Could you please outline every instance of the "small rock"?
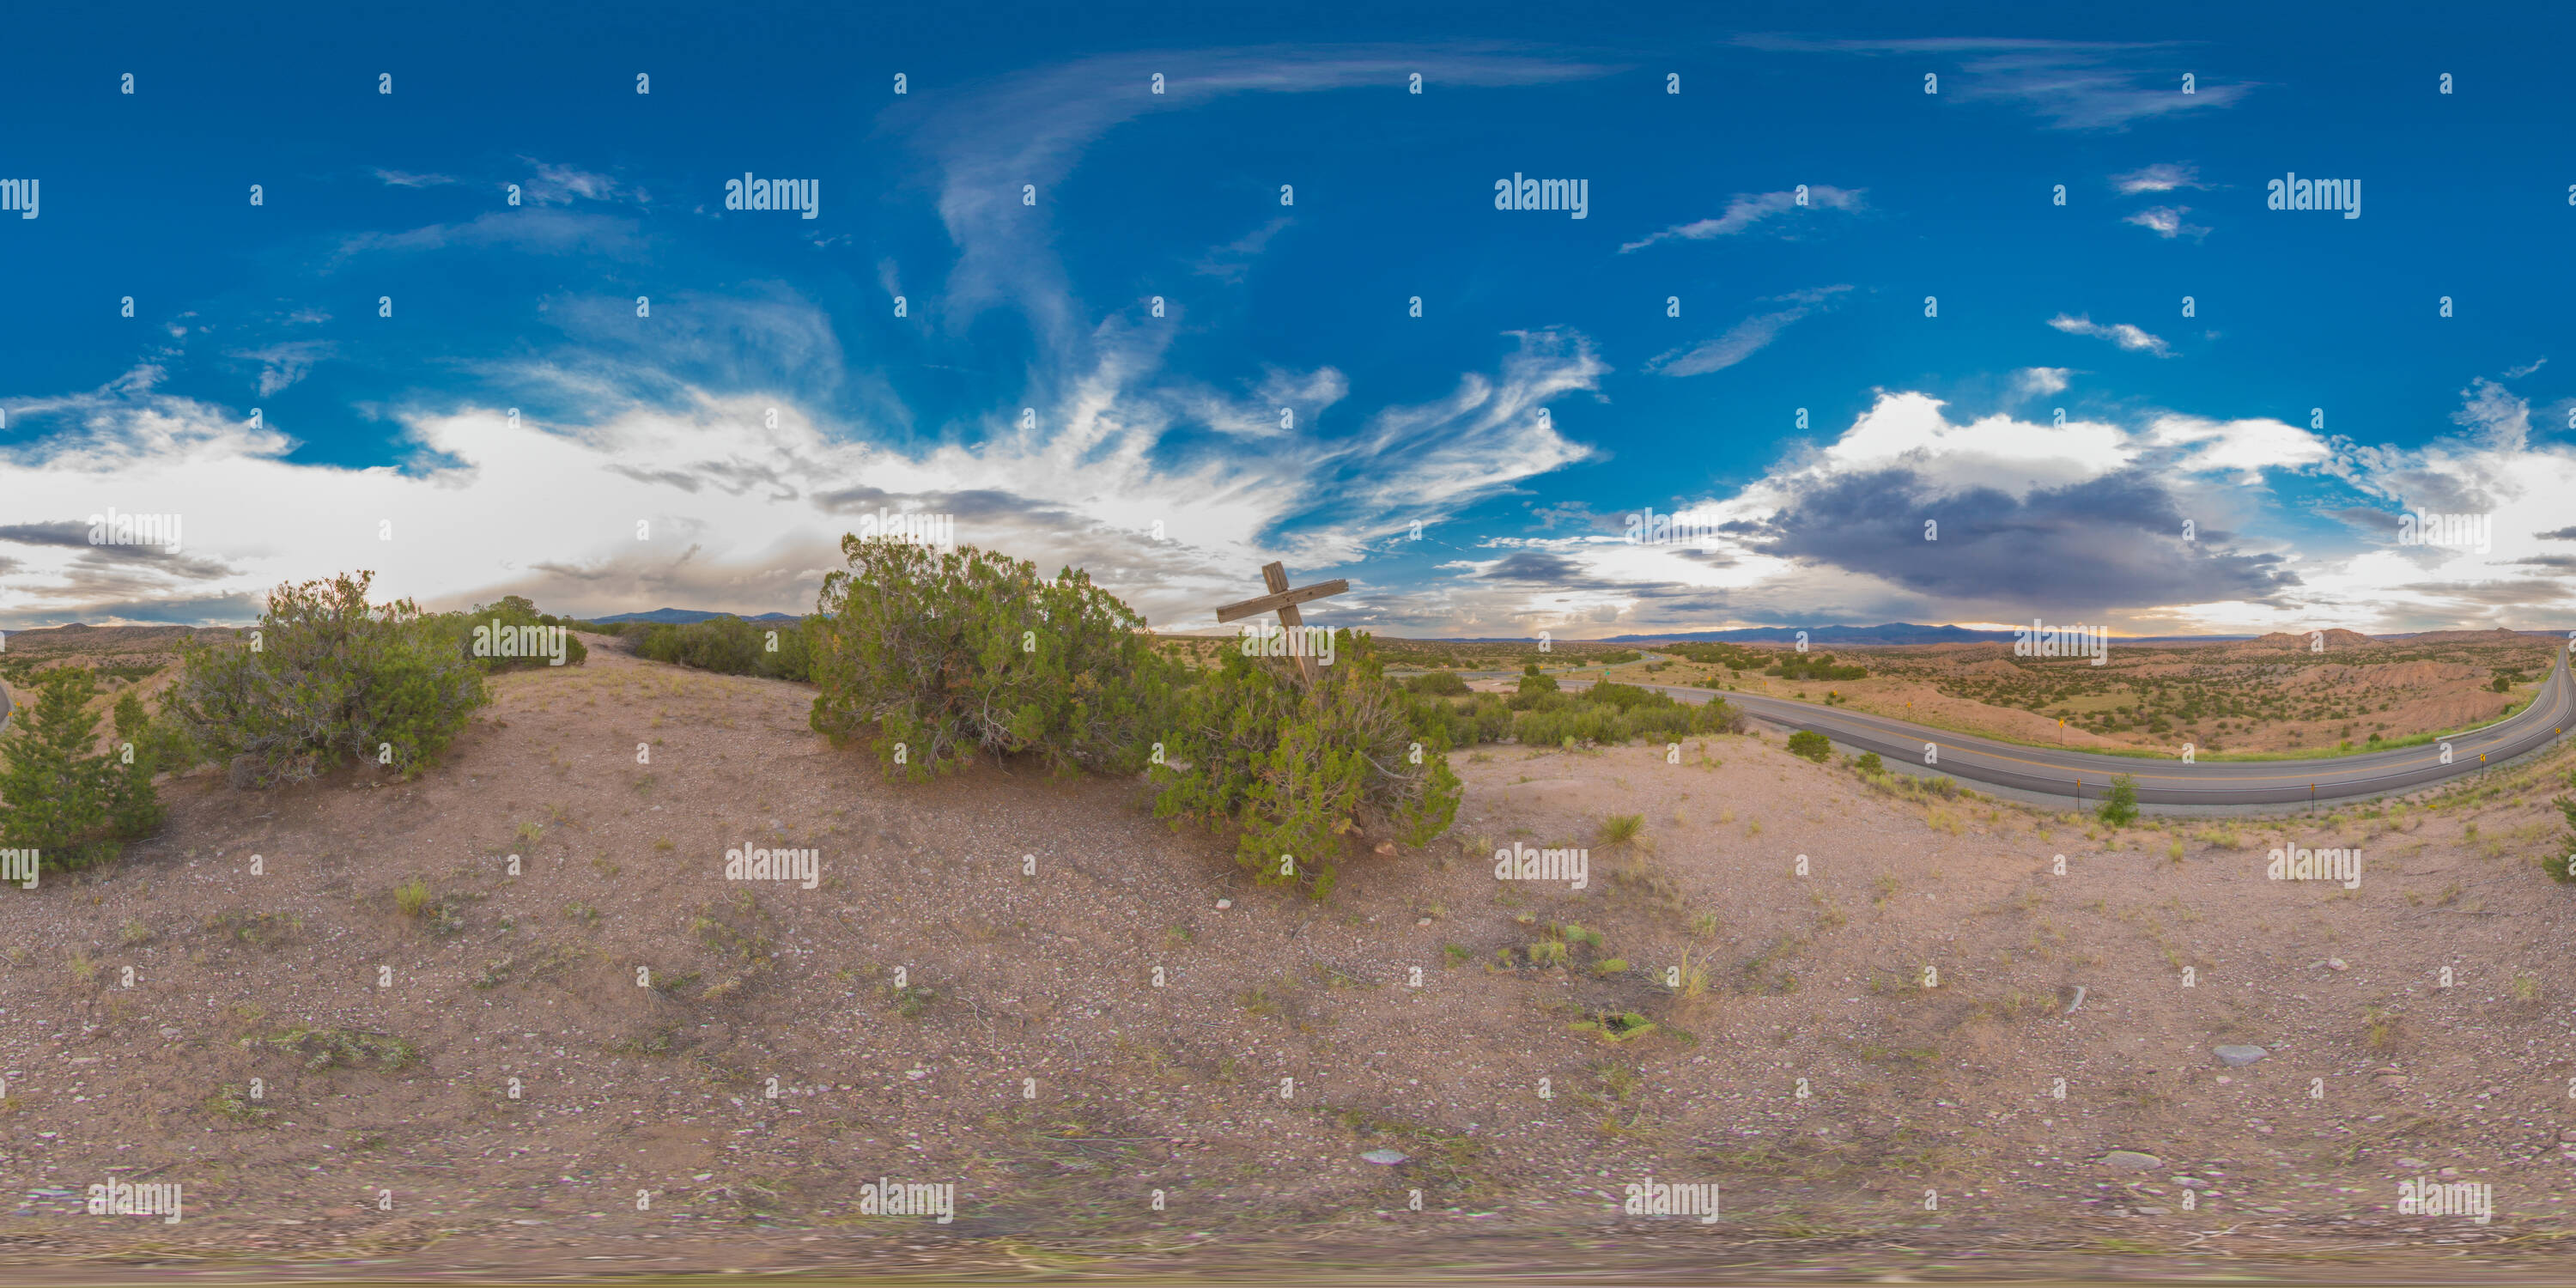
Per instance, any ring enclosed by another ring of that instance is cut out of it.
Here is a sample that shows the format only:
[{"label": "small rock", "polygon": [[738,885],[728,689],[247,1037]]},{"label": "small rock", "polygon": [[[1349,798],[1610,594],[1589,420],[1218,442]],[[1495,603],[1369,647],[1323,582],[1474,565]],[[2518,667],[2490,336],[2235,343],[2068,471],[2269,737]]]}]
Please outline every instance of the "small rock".
[{"label": "small rock", "polygon": [[2169,1214],[2169,1209],[2162,1206],[2142,1206],[2135,1209],[2136,1214],[2148,1216],[2162,1216]]},{"label": "small rock", "polygon": [[1233,905],[1231,899],[1219,899],[1215,905],[1218,910],[1225,910],[1230,909]]},{"label": "small rock", "polygon": [[2231,1067],[2242,1067],[2250,1065],[2266,1057],[2268,1053],[2261,1047],[2245,1045],[2228,1045],[2214,1048],[2213,1052],[2222,1062]]},{"label": "small rock", "polygon": [[2374,1076],[2373,1082],[2377,1085],[2396,1087],[2404,1086],[2410,1081],[2405,1075],[2384,1073]]},{"label": "small rock", "polygon": [[2326,964],[2333,971],[2341,972],[2348,969],[2348,964],[2339,958],[2329,958]]},{"label": "small rock", "polygon": [[1394,856],[1397,851],[1394,842],[1390,841],[1380,842],[1374,849],[1374,853],[1384,856]]},{"label": "small rock", "polygon": [[1426,927],[1432,925],[1432,918],[1426,916],[1417,919],[1417,926]]},{"label": "small rock", "polygon": [[2558,1135],[2558,1139],[2563,1142],[2576,1143],[2576,1128],[2561,1130]]},{"label": "small rock", "polygon": [[1366,1152],[1360,1156],[1364,1161],[1382,1166],[1392,1167],[1407,1161],[1408,1156],[1396,1150],[1383,1148]]},{"label": "small rock", "polygon": [[2410,1169],[2421,1169],[2430,1165],[2423,1160],[2410,1157],[2401,1157],[2396,1160],[2398,1166]]},{"label": "small rock", "polygon": [[2162,1160],[2150,1154],[2127,1150],[2112,1150],[2099,1160],[2103,1165],[2126,1170],[2152,1170],[2163,1166]]},{"label": "small rock", "polygon": [[2176,1184],[2187,1189],[2198,1190],[2207,1189],[2208,1181],[2195,1177],[2185,1177],[2179,1176],[2174,1178]]},{"label": "small rock", "polygon": [[2446,1179],[2456,1179],[2460,1174],[2457,1168],[2445,1167],[2438,1170],[2437,1175]]}]

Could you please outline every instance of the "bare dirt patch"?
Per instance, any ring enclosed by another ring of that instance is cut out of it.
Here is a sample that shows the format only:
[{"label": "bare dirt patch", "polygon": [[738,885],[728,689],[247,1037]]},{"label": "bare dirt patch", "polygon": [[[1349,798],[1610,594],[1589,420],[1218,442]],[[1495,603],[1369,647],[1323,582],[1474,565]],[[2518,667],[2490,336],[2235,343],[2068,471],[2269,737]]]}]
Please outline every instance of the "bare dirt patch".
[{"label": "bare dirt patch", "polygon": [[[362,771],[288,791],[238,794],[210,772],[164,782],[170,825],[111,869],[0,896],[8,953],[0,975],[0,1169],[12,1186],[0,1253],[26,1267],[89,1255],[197,1266],[368,1256],[396,1268],[518,1273],[929,1265],[953,1274],[1314,1265],[1429,1268],[1472,1252],[1524,1265],[1916,1268],[1978,1250],[2060,1268],[2115,1255],[2171,1270],[2231,1258],[2387,1256],[2392,1246],[2536,1259],[2567,1229],[2576,974],[2563,955],[2569,894],[2536,870],[2569,754],[2426,804],[2250,825],[2122,830],[1869,780],[1748,736],[1579,754],[1499,746],[1453,757],[1469,789],[1454,832],[1426,852],[1362,853],[1325,904],[1251,885],[1217,839],[1155,823],[1138,783],[1054,780],[988,765],[928,787],[895,786],[806,728],[807,687],[679,671],[599,647],[587,667],[497,676],[494,702],[434,771],[402,784]],[[2494,1223],[2397,1216],[2397,1179],[2447,1169],[2494,1187]],[[87,1185],[125,1178],[184,1183],[184,1223],[77,1215]],[[1622,1216],[1623,1186],[1646,1179],[1724,1183],[1724,1221]],[[878,1178],[955,1184],[955,1220],[860,1216],[857,1187]],[[2360,887],[2265,880],[2268,847],[2361,846]],[[818,885],[724,880],[727,849],[816,849]],[[1495,850],[1583,849],[1586,882],[1496,879]],[[2114,1148],[2153,1153],[2162,1167],[2123,1173],[2095,1161]],[[2213,1045],[2262,1045],[2260,1064],[2224,1067]],[[1634,840],[1604,840],[1619,815],[1643,818]]]}]

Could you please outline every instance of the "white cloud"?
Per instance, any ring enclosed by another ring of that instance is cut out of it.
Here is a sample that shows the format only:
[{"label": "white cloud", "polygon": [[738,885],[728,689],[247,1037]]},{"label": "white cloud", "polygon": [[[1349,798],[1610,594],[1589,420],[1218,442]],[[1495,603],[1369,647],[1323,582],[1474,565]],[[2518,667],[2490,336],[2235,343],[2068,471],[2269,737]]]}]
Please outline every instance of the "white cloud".
[{"label": "white cloud", "polygon": [[[1151,372],[1150,352],[1111,338],[1100,349],[1115,356],[1042,411],[1036,432],[1000,416],[972,439],[908,453],[870,441],[864,427],[821,423],[790,397],[755,392],[723,397],[681,386],[667,405],[637,404],[619,392],[640,384],[594,359],[580,369],[532,367],[517,374],[603,408],[579,424],[510,423],[498,408],[396,409],[413,465],[354,469],[291,460],[296,444],[276,421],[251,431],[238,411],[156,392],[158,370],[141,367],[107,390],[12,405],[33,420],[68,419],[75,428],[0,454],[0,494],[43,499],[11,518],[54,525],[106,510],[182,514],[190,562],[101,568],[93,552],[0,539],[0,621],[29,624],[210,614],[235,621],[270,586],[362,567],[378,570],[377,592],[447,608],[519,592],[562,612],[605,613],[669,603],[740,611],[807,610],[840,536],[878,506],[957,513],[959,538],[1053,566],[1083,566],[1159,623],[1196,624],[1272,557],[1313,569],[1355,561],[1373,538],[1417,518],[1427,523],[1591,453],[1540,417],[1550,398],[1594,388],[1606,367],[1574,336],[1520,334],[1493,374],[1470,374],[1439,401],[1382,408],[1338,437],[1315,433],[1315,418],[1256,442],[1189,443],[1163,393],[1131,386]],[[1253,397],[1303,400],[1319,411],[1347,393],[1342,375],[1269,371]]]},{"label": "white cloud", "polygon": [[422,187],[446,185],[458,182],[455,178],[446,175],[422,173],[417,174],[377,167],[373,172],[381,181],[390,186],[411,187]]},{"label": "white cloud", "polygon": [[2051,396],[2068,388],[2071,368],[2053,367],[2030,367],[2015,372],[2012,396],[2017,399]]},{"label": "white cloud", "polygon": [[1645,370],[1658,374],[1681,377],[1705,374],[1736,365],[1773,341],[1782,330],[1812,313],[1831,307],[1837,296],[1852,289],[1847,285],[1836,285],[1774,298],[1774,302],[1789,302],[1790,308],[1747,317],[1716,338],[1688,347],[1669,351],[1649,361]]},{"label": "white cloud", "polygon": [[262,366],[257,388],[262,397],[270,396],[296,383],[307,375],[315,363],[332,355],[337,347],[328,341],[308,340],[276,343],[259,349],[236,352],[233,356],[259,362]]},{"label": "white cloud", "polygon": [[1764,34],[1736,37],[1736,43],[1762,50],[1957,60],[1956,71],[1942,73],[1947,96],[1964,101],[1996,100],[2024,107],[2058,128],[2121,130],[2136,121],[2195,111],[2212,111],[2235,105],[2253,88],[2251,83],[2219,83],[2201,77],[2191,95],[2180,94],[2180,80],[2169,71],[2175,42],[2090,42],[2027,38],[1957,37],[1874,39],[1822,39]]},{"label": "white cloud", "polygon": [[2199,240],[2205,238],[2212,230],[2207,227],[2187,223],[2184,218],[2190,211],[2190,207],[2173,207],[2157,206],[2126,216],[2124,222],[2144,227],[2169,240],[2185,234]]},{"label": "white cloud", "polygon": [[2125,350],[2152,353],[2159,357],[2171,356],[2169,347],[2164,340],[2132,324],[2120,323],[2105,325],[2092,323],[2087,316],[2061,314],[2049,320],[2048,325],[2064,333],[2108,340]]},{"label": "white cloud", "polygon": [[1701,240],[1744,233],[1778,217],[1802,209],[1861,211],[1865,189],[1844,189],[1828,185],[1810,185],[1806,206],[1800,206],[1795,190],[1734,194],[1723,215],[1672,226],[1642,239],[1622,245],[1619,252],[1628,253],[1670,238]]},{"label": "white cloud", "polygon": [[2199,182],[2197,168],[2187,164],[2157,163],[2111,178],[2114,185],[2122,195],[2133,195],[2144,192],[2164,192],[2184,188],[2203,188],[2207,186]]}]

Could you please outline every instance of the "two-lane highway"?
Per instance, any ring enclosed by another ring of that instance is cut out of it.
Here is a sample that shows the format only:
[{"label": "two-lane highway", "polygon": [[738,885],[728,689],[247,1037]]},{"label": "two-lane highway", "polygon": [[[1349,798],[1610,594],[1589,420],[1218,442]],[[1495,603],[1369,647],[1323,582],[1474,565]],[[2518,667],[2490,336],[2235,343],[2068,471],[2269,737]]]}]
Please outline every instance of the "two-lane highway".
[{"label": "two-lane highway", "polygon": [[[1851,710],[1761,695],[1646,684],[1685,702],[1723,698],[1744,712],[1770,722],[1822,734],[1839,744],[1955,778],[2046,795],[2097,801],[2113,776],[2131,775],[2142,803],[2187,805],[2249,805],[2299,803],[2406,790],[2479,770],[2540,748],[2576,730],[2576,682],[2563,649],[2547,682],[2530,706],[2510,719],[2426,745],[2324,759],[2198,762],[2111,755],[2011,744]],[[1570,681],[1568,689],[1588,687],[1590,681]]]}]

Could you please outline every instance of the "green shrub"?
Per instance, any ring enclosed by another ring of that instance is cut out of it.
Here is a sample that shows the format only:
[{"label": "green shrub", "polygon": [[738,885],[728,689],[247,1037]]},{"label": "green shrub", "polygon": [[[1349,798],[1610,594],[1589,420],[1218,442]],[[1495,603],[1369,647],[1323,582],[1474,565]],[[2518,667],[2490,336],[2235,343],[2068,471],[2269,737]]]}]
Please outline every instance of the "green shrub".
[{"label": "green shrub", "polygon": [[2106,824],[2117,827],[2134,823],[2139,816],[2135,781],[2132,775],[2121,774],[2111,780],[2107,796],[2097,810],[2097,816]]},{"label": "green shrub", "polygon": [[1787,741],[1787,749],[1790,753],[1822,764],[1831,754],[1830,740],[1824,734],[1802,730],[1791,733]]},{"label": "green shrub", "polygon": [[498,631],[516,632],[526,627],[564,627],[564,666],[585,665],[588,650],[579,637],[571,633],[571,620],[538,613],[532,601],[514,594],[490,605],[479,605],[461,616],[458,626],[460,639],[465,642],[467,654],[485,674],[524,668],[544,668],[554,666],[552,651],[526,656],[505,655],[522,651],[506,646]]},{"label": "green shrub", "polygon": [[1447,742],[1425,717],[1426,700],[1405,693],[1385,679],[1370,636],[1356,632],[1340,641],[1336,660],[1309,689],[1290,659],[1253,658],[1228,650],[1220,666],[1181,693],[1165,762],[1153,766],[1157,817],[1237,829],[1237,859],[1265,883],[1303,884],[1319,899],[1330,891],[1346,833],[1386,828],[1407,844],[1421,846],[1447,829],[1460,802],[1462,785],[1446,763]]},{"label": "green shrub", "polygon": [[261,621],[226,647],[188,642],[186,672],[165,701],[165,713],[175,711],[192,742],[208,756],[231,763],[236,785],[256,788],[310,779],[351,758],[375,762],[407,777],[429,764],[487,699],[480,670],[468,655],[455,618],[426,616],[409,600],[371,606],[366,599],[372,572],[283,586],[270,593]]},{"label": "green shrub", "polygon": [[[2544,867],[2552,877],[2563,883],[2576,883],[2576,797],[2561,795],[2550,802],[2561,811],[2568,824],[2568,830],[2561,838],[2556,848],[2561,852],[2554,856],[2544,855],[2542,861]],[[2571,771],[2569,777],[2571,787],[2576,787],[2576,771]]]},{"label": "green shrub", "polygon": [[84,668],[61,666],[37,674],[34,701],[19,708],[6,736],[0,736],[0,846],[37,849],[41,867],[67,871],[115,857],[120,840],[147,834],[159,825],[163,814],[151,783],[151,761],[140,753],[130,765],[119,753],[94,753],[98,716],[86,708],[96,692],[94,675]]},{"label": "green shrub", "polygon": [[1039,577],[1033,564],[969,547],[943,552],[901,541],[845,536],[842,547],[850,567],[827,576],[815,615],[805,626],[818,693],[810,715],[813,728],[841,742],[875,726],[874,749],[886,768],[918,781],[966,764],[974,754],[1037,753],[1057,772],[1134,773],[1148,755],[1148,734],[1168,709],[1177,668],[1153,648],[1142,618],[1079,571],[1065,568],[1052,580]]},{"label": "green shrub", "polygon": [[1462,678],[1453,673],[1438,672],[1411,677],[1404,682],[1404,686],[1408,691],[1419,694],[1439,696],[1456,696],[1470,693],[1470,689]]},{"label": "green shrub", "polygon": [[1883,760],[1877,752],[1865,752],[1855,760],[1855,768],[1861,773],[1875,775],[1884,772]]},{"label": "green shrub", "polygon": [[1507,704],[1521,711],[1512,721],[1512,736],[1524,746],[1564,745],[1569,738],[1578,743],[1618,745],[1640,738],[1667,740],[1706,732],[1741,732],[1742,716],[1721,699],[1698,705],[1681,703],[1660,692],[1603,680],[1581,693],[1571,695],[1550,691],[1527,692]]},{"label": "green shrub", "polygon": [[1498,742],[1511,736],[1515,715],[1503,698],[1492,693],[1473,693],[1463,697],[1424,699],[1416,705],[1415,720],[1427,737],[1436,736],[1451,748]]},{"label": "green shrub", "polygon": [[634,651],[640,657],[726,674],[747,674],[805,682],[812,681],[811,640],[802,620],[783,624],[749,622],[731,615],[685,624],[656,623],[642,624]]}]

